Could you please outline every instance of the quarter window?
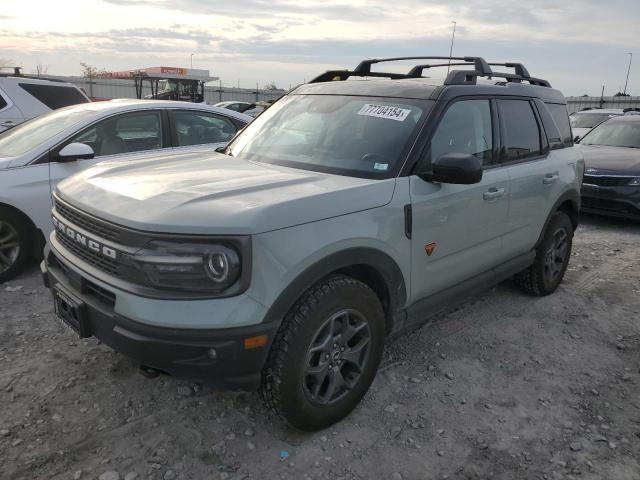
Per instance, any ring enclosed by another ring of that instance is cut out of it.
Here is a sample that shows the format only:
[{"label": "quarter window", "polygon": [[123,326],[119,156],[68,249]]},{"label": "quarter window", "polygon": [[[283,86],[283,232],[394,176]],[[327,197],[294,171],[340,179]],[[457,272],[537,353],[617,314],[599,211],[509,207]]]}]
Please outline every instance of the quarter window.
[{"label": "quarter window", "polygon": [[177,138],[177,146],[184,146],[206,144],[226,143],[232,139],[236,133],[237,129],[233,122],[225,117],[206,112],[188,111],[177,111],[172,113],[174,126]]},{"label": "quarter window", "polygon": [[4,97],[0,93],[0,110],[4,109],[8,104]]},{"label": "quarter window", "polygon": [[463,100],[455,103],[446,111],[431,141],[431,158],[433,162],[444,154],[454,152],[471,154],[482,160],[484,165],[491,164],[493,159],[492,125],[490,104],[489,100]]},{"label": "quarter window", "polygon": [[507,156],[506,161],[511,161],[518,160],[541,155],[540,130],[531,105],[529,101],[523,100],[501,100],[499,103],[500,113],[505,132],[505,143]]},{"label": "quarter window", "polygon": [[572,132],[569,120],[567,109],[565,105],[557,104],[546,104],[559,130],[563,140],[564,146],[571,146],[573,142]]},{"label": "quarter window", "polygon": [[73,137],[68,143],[78,142],[91,146],[97,156],[111,155],[150,150],[162,148],[162,130],[160,112],[153,112],[149,111],[124,114],[108,118],[92,126]]},{"label": "quarter window", "polygon": [[77,104],[86,103],[89,101],[77,88],[68,86],[56,86],[40,84],[34,84],[20,83],[19,86],[28,93],[49,108],[53,110],[64,107]]}]

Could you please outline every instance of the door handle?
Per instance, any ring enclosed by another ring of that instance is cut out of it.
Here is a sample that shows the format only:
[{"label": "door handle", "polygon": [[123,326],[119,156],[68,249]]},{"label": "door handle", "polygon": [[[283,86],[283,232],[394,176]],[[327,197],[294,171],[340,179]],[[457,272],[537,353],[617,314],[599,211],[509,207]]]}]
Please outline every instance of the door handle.
[{"label": "door handle", "polygon": [[488,201],[495,200],[496,200],[501,197],[505,194],[505,189],[503,188],[498,188],[492,187],[487,191],[483,193],[483,199]]},{"label": "door handle", "polygon": [[543,184],[548,185],[555,183],[559,178],[559,175],[554,173],[555,174],[551,174],[549,173],[545,175],[543,179]]}]

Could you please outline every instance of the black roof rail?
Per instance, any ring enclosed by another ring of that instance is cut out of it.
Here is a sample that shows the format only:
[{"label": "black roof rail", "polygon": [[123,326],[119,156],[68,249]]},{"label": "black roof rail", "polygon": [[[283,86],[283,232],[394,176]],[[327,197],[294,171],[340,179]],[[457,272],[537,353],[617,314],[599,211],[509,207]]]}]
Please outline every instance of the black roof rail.
[{"label": "black roof rail", "polygon": [[[416,56],[414,57],[398,57],[362,60],[353,71],[345,70],[336,70],[328,71],[311,80],[309,83],[316,83],[337,80],[346,80],[351,77],[379,77],[395,79],[421,78],[423,73],[424,69],[436,67],[466,66],[473,67],[473,70],[451,70],[444,81],[444,85],[471,85],[476,83],[477,77],[484,77],[489,78],[496,77],[503,78],[508,82],[520,83],[524,80],[533,85],[550,87],[549,81],[531,77],[528,71],[523,64],[510,62],[500,63],[488,63],[481,57],[471,57]],[[407,60],[448,60],[448,63],[424,64],[414,66],[407,74],[382,72],[371,72],[371,65],[386,62],[405,61]],[[490,66],[503,66],[514,69],[514,73],[494,72]],[[451,63],[452,59],[456,63]]]}]

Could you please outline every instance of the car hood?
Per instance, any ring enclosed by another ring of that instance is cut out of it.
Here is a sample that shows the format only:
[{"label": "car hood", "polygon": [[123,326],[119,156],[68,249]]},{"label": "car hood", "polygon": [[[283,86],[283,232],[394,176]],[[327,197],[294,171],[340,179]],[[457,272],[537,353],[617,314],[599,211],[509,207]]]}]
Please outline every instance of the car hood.
[{"label": "car hood", "polygon": [[13,158],[6,158],[0,157],[0,170],[2,170],[8,168],[11,163],[12,159]]},{"label": "car hood", "polygon": [[390,202],[395,186],[395,179],[374,180],[327,174],[246,161],[220,154],[206,154],[196,152],[176,157],[142,159],[124,163],[119,162],[99,164],[59,183],[56,192],[61,198],[80,209],[111,222],[136,229],[155,232],[205,234],[248,234],[259,233],[378,207]]},{"label": "car hood", "polygon": [[[586,169],[593,169],[603,173],[640,175],[640,149],[634,148],[587,145],[578,145],[578,147],[584,155]],[[596,173],[590,171],[586,173]]]}]

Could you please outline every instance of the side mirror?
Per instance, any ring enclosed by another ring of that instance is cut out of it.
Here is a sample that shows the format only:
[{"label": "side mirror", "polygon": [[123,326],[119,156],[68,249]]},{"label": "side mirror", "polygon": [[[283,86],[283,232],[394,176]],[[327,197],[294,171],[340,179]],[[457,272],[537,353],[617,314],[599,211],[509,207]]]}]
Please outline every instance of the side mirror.
[{"label": "side mirror", "polygon": [[443,183],[458,184],[473,184],[478,183],[482,180],[483,172],[482,163],[480,159],[471,154],[454,152],[450,152],[444,154],[434,161],[432,165],[432,173],[422,176],[425,180]]},{"label": "side mirror", "polygon": [[87,159],[91,159],[95,157],[95,154],[92,148],[88,145],[81,143],[71,143],[67,145],[59,151],[58,156],[58,160],[61,162],[68,162]]}]

